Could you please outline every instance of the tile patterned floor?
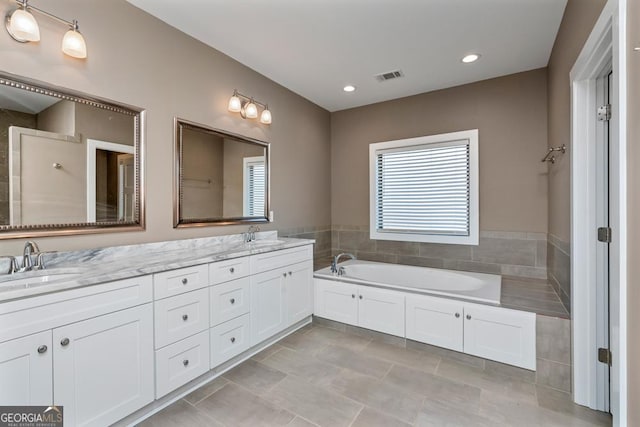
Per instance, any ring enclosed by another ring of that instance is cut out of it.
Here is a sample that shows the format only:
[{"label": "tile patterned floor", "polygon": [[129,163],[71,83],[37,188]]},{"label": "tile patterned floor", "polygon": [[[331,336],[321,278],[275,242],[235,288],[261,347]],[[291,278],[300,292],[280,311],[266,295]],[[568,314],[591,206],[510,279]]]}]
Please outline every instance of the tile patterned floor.
[{"label": "tile patterned floor", "polygon": [[611,426],[611,416],[574,405],[567,395],[559,391],[533,385],[530,372],[416,343],[406,347],[381,334],[331,329],[322,324],[314,323],[305,327],[148,419],[141,425],[162,427],[177,426],[326,426],[330,427],[425,426]]}]

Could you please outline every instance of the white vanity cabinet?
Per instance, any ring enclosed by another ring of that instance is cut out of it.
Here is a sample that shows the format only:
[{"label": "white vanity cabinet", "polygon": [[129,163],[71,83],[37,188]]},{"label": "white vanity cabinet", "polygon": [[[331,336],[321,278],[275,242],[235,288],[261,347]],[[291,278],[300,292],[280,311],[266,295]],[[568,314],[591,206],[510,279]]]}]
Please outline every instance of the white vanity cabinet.
[{"label": "white vanity cabinet", "polygon": [[64,405],[65,426],[110,425],[153,401],[153,317],[151,276],[143,276],[108,283],[11,301],[0,304],[0,323],[3,327],[0,333],[0,402],[10,404]]},{"label": "white vanity cabinet", "polygon": [[0,343],[0,402],[4,405],[36,405],[41,406],[50,405],[53,401],[53,379],[52,364],[51,331],[45,331],[24,337]]},{"label": "white vanity cabinet", "polygon": [[315,279],[315,308],[314,312],[317,316],[381,332],[404,337],[405,333],[405,297],[402,293],[377,288],[321,279]]},{"label": "white vanity cabinet", "polygon": [[311,315],[313,311],[313,278],[312,245],[300,247],[251,256],[251,345],[255,345],[269,338],[293,324]]},{"label": "white vanity cabinet", "polygon": [[151,402],[153,398],[153,366],[150,362],[153,358],[153,312],[151,303],[53,329],[53,340],[54,404],[64,406],[65,425],[74,426],[100,426],[109,425]]}]

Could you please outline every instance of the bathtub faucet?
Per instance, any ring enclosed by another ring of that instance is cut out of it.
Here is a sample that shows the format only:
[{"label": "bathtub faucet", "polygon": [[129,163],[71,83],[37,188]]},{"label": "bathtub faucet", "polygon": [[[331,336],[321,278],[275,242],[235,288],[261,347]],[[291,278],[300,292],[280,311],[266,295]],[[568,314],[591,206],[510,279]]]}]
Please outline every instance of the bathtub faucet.
[{"label": "bathtub faucet", "polygon": [[356,260],[356,258],[353,254],[349,253],[341,253],[337,255],[336,255],[331,263],[331,272],[335,274],[339,272],[338,267],[337,265],[341,257],[350,257],[350,259],[355,260]]}]

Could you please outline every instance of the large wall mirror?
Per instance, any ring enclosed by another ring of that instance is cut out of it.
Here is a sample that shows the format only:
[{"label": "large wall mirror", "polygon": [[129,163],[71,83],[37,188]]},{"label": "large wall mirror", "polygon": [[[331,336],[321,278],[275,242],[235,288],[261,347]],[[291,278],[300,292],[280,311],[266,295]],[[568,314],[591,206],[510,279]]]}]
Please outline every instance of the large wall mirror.
[{"label": "large wall mirror", "polygon": [[174,214],[174,226],[180,227],[268,222],[269,202],[269,144],[264,142],[221,131],[199,124],[176,118],[175,122],[176,160],[176,200]]},{"label": "large wall mirror", "polygon": [[20,238],[37,236],[135,230],[144,229],[144,212],[142,192],[142,114],[141,110],[13,76],[0,73],[0,238]]}]

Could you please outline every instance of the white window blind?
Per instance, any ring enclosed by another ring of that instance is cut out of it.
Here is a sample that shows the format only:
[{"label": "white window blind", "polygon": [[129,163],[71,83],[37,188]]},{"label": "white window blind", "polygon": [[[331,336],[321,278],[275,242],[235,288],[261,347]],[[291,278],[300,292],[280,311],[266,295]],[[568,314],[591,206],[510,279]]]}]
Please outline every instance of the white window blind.
[{"label": "white window blind", "polygon": [[259,160],[245,159],[245,203],[244,216],[265,216],[265,164],[263,159],[261,156]]},{"label": "white window blind", "polygon": [[412,232],[451,235],[469,235],[469,145],[467,140],[441,146],[431,147],[427,146],[378,152],[377,157],[377,228],[381,231]]},{"label": "white window blind", "polygon": [[373,239],[416,241],[469,244],[477,244],[478,235],[477,198],[477,131],[465,131],[456,133],[371,144],[371,233]]}]

